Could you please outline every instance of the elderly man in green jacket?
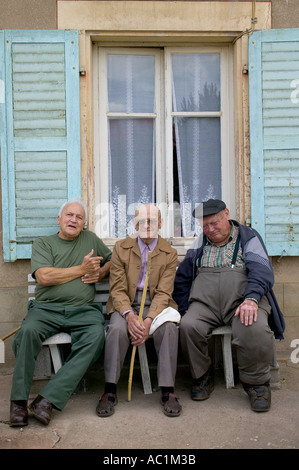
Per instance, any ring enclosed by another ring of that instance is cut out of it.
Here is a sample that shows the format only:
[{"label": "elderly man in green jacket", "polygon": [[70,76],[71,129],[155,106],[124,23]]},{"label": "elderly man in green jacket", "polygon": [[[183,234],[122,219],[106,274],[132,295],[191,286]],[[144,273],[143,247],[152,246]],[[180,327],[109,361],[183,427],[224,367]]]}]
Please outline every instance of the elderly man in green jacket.
[{"label": "elderly man in green jacket", "polygon": [[[146,204],[139,207],[135,214],[134,224],[138,232],[135,237],[129,237],[116,243],[111,259],[110,280],[110,297],[107,304],[107,313],[111,315],[105,343],[105,359],[104,366],[106,383],[104,393],[100,399],[96,411],[99,417],[106,417],[114,414],[114,407],[117,403],[117,385],[125,357],[131,340],[131,344],[137,346],[144,343],[148,339],[153,319],[165,309],[171,307],[177,310],[177,306],[172,297],[174,280],[177,264],[177,252],[158,233],[162,223],[160,211],[154,206]],[[154,343],[158,358],[157,375],[162,394],[161,401],[164,413],[168,416],[178,416],[182,410],[174,391],[174,386],[177,362],[178,342],[178,329],[176,323],[172,321],[166,321],[153,334]],[[145,300],[142,322],[139,324],[138,317],[143,291],[147,268],[148,251],[152,251],[149,282]]]}]

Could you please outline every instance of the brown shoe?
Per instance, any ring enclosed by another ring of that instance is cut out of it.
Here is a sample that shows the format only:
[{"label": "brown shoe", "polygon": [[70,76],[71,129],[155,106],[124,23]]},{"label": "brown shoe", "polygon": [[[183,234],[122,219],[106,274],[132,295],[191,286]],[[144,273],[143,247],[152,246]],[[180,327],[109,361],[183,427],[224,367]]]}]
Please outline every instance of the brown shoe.
[{"label": "brown shoe", "polygon": [[48,400],[43,397],[39,395],[38,395],[34,401],[30,404],[29,409],[32,413],[36,419],[37,419],[44,424],[47,425],[49,424],[51,417],[52,410],[53,406]]},{"label": "brown shoe", "polygon": [[22,426],[27,426],[28,424],[28,418],[27,401],[25,400],[19,400],[17,401],[11,401],[10,408],[10,425],[11,427]]},{"label": "brown shoe", "polygon": [[163,407],[163,411],[166,416],[171,417],[175,417],[180,416],[182,408],[178,400],[177,396],[173,393],[168,392],[161,395],[161,403]]},{"label": "brown shoe", "polygon": [[114,412],[114,407],[118,402],[116,394],[110,393],[104,393],[100,399],[98,404],[96,408],[96,412],[99,417],[106,417],[111,416]]}]

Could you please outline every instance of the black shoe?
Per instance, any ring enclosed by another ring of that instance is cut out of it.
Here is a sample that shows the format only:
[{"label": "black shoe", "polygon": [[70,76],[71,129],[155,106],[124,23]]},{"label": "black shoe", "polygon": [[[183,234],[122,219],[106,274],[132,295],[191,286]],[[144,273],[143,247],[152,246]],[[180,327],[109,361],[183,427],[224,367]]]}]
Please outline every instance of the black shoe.
[{"label": "black shoe", "polygon": [[243,387],[250,399],[251,409],[257,412],[265,412],[269,410],[271,405],[271,391],[269,383],[261,385],[255,385],[243,384]]},{"label": "black shoe", "polygon": [[203,400],[208,399],[211,393],[214,389],[214,378],[211,370],[209,369],[203,376],[198,379],[195,380],[191,389],[191,399],[194,400],[199,401]]},{"label": "black shoe", "polygon": [[51,419],[51,415],[53,406],[48,400],[43,397],[39,395],[38,395],[34,401],[30,404],[29,409],[32,413],[35,418],[41,422],[46,425],[48,425]]},{"label": "black shoe", "polygon": [[23,400],[20,400],[16,401],[11,401],[10,410],[10,426],[13,427],[21,426],[21,427],[29,425],[28,424],[28,418],[27,401]]}]

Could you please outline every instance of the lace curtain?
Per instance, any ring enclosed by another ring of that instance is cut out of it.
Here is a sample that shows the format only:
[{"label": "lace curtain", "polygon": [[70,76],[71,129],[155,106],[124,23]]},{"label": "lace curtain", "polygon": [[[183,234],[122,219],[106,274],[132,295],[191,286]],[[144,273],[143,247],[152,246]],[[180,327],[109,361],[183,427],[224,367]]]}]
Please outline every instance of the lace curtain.
[{"label": "lace curtain", "polygon": [[[220,117],[204,116],[211,111],[220,112],[220,58],[218,54],[173,54],[172,60],[173,82],[173,111],[186,114],[181,117],[175,117],[173,127],[179,186],[179,201],[180,207],[182,236],[193,236],[200,233],[199,223],[192,216],[193,209],[200,202],[212,198],[221,198],[221,159],[220,136]],[[199,116],[193,115],[199,112],[204,114]],[[189,113],[193,113],[192,117]]]},{"label": "lace curtain", "polygon": [[[108,104],[110,113],[127,113],[128,117],[124,115],[120,117],[113,117],[109,119],[109,192],[110,202],[113,206],[110,223],[112,237],[125,237],[134,231],[131,221],[136,207],[140,204],[155,202],[155,137],[154,120],[150,118],[142,118],[142,113],[154,113],[155,71],[154,56],[124,55],[109,55],[108,60]],[[138,113],[138,117],[129,117],[133,113]]]},{"label": "lace curtain", "polygon": [[[117,54],[109,54],[108,59],[109,187],[109,198],[114,210],[110,212],[110,236],[115,237],[124,237],[134,232],[131,221],[136,207],[141,203],[155,202],[155,118],[148,115],[156,112],[155,107],[155,57],[151,55]],[[197,204],[212,197],[221,198],[220,94],[220,55],[213,53],[188,53],[184,54],[174,53],[172,57],[172,111],[181,115],[173,117],[173,154],[175,173],[173,178],[178,180],[178,188],[174,192],[174,200],[179,206],[179,215],[175,230],[175,236],[193,236],[200,231],[199,224],[192,216],[192,211]]]}]

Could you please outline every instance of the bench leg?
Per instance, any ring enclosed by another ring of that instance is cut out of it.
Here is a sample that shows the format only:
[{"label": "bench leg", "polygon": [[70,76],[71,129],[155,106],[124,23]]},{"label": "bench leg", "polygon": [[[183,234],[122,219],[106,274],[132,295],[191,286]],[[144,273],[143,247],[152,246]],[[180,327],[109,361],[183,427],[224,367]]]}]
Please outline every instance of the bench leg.
[{"label": "bench leg", "polygon": [[49,344],[50,351],[53,364],[55,373],[62,367],[62,360],[58,345],[56,344]]},{"label": "bench leg", "polygon": [[146,348],[145,344],[142,344],[138,346],[138,353],[141,371],[143,384],[144,392],[144,394],[151,394],[152,392],[151,380],[149,370],[147,357]]},{"label": "bench leg", "polygon": [[275,338],[273,338],[273,355],[272,360],[270,364],[270,368],[271,376],[270,382],[271,388],[275,389],[279,389],[280,387],[280,380],[279,365],[277,361],[276,348]]},{"label": "bench leg", "polygon": [[232,358],[231,339],[231,335],[229,334],[223,334],[221,337],[222,347],[223,357],[224,369],[226,385],[226,388],[230,388],[234,387],[233,361]]}]

